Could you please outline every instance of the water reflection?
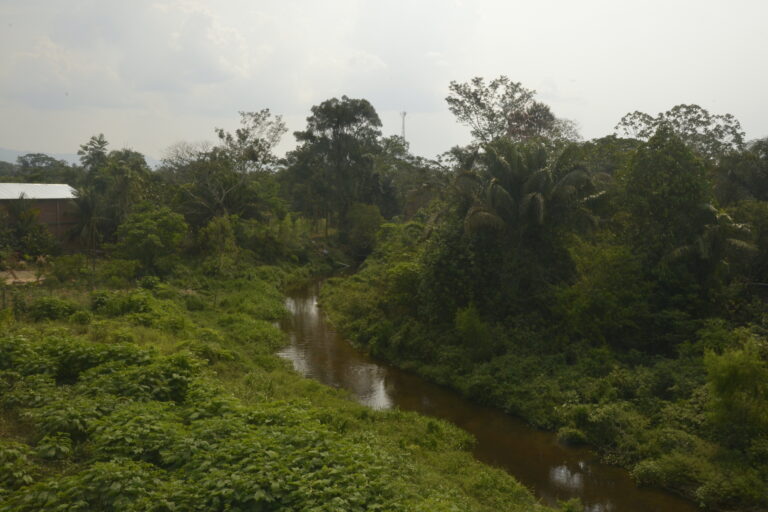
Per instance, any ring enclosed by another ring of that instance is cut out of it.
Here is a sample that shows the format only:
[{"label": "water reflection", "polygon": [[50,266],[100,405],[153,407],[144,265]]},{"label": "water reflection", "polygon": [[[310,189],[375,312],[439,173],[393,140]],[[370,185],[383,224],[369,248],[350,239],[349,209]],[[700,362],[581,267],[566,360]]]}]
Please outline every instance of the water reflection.
[{"label": "water reflection", "polygon": [[584,484],[583,476],[581,472],[571,470],[565,465],[550,468],[550,481],[555,485],[571,491],[579,491],[583,490]]},{"label": "water reflection", "polygon": [[625,470],[599,463],[594,453],[588,450],[567,448],[559,444],[553,434],[532,429],[520,421],[497,410],[476,405],[449,390],[430,383],[417,376],[372,360],[341,339],[325,319],[316,302],[318,287],[314,286],[292,294],[285,304],[291,315],[280,324],[289,336],[290,345],[278,354],[291,361],[295,369],[302,374],[331,386],[348,390],[360,403],[375,409],[397,408],[418,412],[450,421],[473,434],[477,440],[473,455],[483,462],[503,468],[532,490],[543,502],[554,505],[557,501],[579,496],[587,512],[695,512],[696,508],[690,503],[664,492],[637,488]]}]

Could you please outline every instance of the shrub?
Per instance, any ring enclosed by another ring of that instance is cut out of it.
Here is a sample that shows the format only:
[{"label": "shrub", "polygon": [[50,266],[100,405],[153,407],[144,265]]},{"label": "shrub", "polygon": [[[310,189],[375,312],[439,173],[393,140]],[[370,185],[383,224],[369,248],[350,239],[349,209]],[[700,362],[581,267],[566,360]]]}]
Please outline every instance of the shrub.
[{"label": "shrub", "polygon": [[82,254],[74,254],[72,255],[63,255],[54,259],[51,266],[51,274],[60,282],[65,283],[71,281],[80,279],[87,276],[89,272],[87,258]]},{"label": "shrub", "polygon": [[168,273],[173,267],[178,257],[179,248],[187,232],[188,228],[183,216],[163,206],[159,207],[146,203],[137,207],[118,228],[117,233],[118,242],[116,246],[117,253],[129,259],[138,260],[141,264],[144,271],[153,272]]},{"label": "shrub", "polygon": [[82,325],[86,325],[90,324],[93,318],[92,314],[89,312],[84,310],[80,310],[75,312],[70,315],[68,321],[73,324]]},{"label": "shrub", "polygon": [[632,473],[639,483],[646,485],[653,485],[670,487],[692,491],[699,487],[712,471],[710,464],[700,456],[693,454],[677,452],[672,452],[655,459],[646,459],[635,466]]},{"label": "shrub", "polygon": [[37,444],[35,449],[37,456],[46,459],[62,459],[68,457],[72,452],[72,441],[69,435],[65,433],[55,433],[43,437]]},{"label": "shrub", "polygon": [[0,490],[12,490],[22,486],[31,484],[34,480],[36,469],[30,458],[32,451],[28,446],[23,444],[0,439]]},{"label": "shrub", "polygon": [[140,265],[138,261],[131,259],[119,259],[115,258],[102,262],[98,270],[98,276],[99,280],[115,288],[124,288],[130,285],[130,283],[137,275]]},{"label": "shrub", "polygon": [[120,458],[128,458],[136,460],[142,460],[156,464],[161,462],[160,452],[174,444],[184,431],[178,417],[174,413],[173,408],[166,403],[153,402],[127,403],[119,407],[110,414],[99,419],[93,423],[90,437],[96,457],[109,459]]},{"label": "shrub", "polygon": [[185,306],[188,311],[201,311],[205,309],[206,305],[203,299],[199,295],[195,294],[188,294],[184,296],[184,300]]},{"label": "shrub", "polygon": [[566,445],[573,446],[578,446],[587,444],[587,436],[579,429],[571,427],[563,427],[558,430],[557,435],[558,441]]},{"label": "shrub", "polygon": [[75,312],[76,307],[73,303],[54,297],[42,297],[32,302],[29,307],[29,315],[33,321],[52,320],[59,320],[66,319]]},{"label": "shrub", "polygon": [[43,510],[65,510],[69,512],[109,511],[114,510],[136,512],[158,506],[157,503],[139,501],[149,496],[160,483],[159,471],[149,464],[125,460],[116,460],[108,462],[98,462],[75,474],[41,481],[27,488],[24,493],[13,495],[5,503],[6,509],[16,512],[37,512]]},{"label": "shrub", "polygon": [[709,351],[705,356],[704,361],[707,369],[709,385],[711,392],[709,408],[713,424],[725,441],[731,446],[742,449],[747,447],[752,438],[768,435],[768,363],[761,356],[760,340],[753,338],[748,340],[741,349],[726,351],[721,356]]},{"label": "shrub", "polygon": [[148,290],[154,290],[161,283],[160,279],[155,276],[145,276],[140,279],[138,283],[139,287]]}]

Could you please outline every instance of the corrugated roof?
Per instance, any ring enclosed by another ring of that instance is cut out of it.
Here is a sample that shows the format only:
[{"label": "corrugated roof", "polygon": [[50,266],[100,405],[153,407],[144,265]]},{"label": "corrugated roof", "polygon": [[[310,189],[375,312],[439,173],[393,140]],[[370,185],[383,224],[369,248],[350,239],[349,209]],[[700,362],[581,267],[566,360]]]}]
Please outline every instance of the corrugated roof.
[{"label": "corrugated roof", "polygon": [[17,199],[23,194],[26,199],[71,199],[75,198],[75,189],[66,184],[49,184],[27,183],[0,183],[0,200]]}]

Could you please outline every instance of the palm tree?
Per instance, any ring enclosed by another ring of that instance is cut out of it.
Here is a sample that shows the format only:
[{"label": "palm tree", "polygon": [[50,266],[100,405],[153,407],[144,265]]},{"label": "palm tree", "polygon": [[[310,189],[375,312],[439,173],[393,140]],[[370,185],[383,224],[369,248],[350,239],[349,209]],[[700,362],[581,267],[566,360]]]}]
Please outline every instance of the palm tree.
[{"label": "palm tree", "polygon": [[484,173],[465,171],[459,174],[453,184],[468,203],[465,219],[465,228],[469,233],[484,228],[517,230],[521,235],[540,231],[546,224],[555,225],[576,219],[586,219],[591,224],[597,222],[587,206],[604,193],[598,188],[600,176],[593,175],[579,161],[579,154],[577,145],[567,146],[553,157],[549,157],[545,148],[541,144],[520,145],[505,139],[499,139],[485,146],[483,157]]},{"label": "palm tree", "polygon": [[692,258],[699,261],[708,275],[726,273],[730,270],[731,263],[740,260],[744,260],[751,256],[757,251],[757,247],[749,241],[751,230],[748,224],[737,223],[725,212],[719,210],[709,203],[700,206],[702,223],[702,228],[699,234],[690,243],[677,247],[664,257],[663,263],[671,263],[688,258]]}]

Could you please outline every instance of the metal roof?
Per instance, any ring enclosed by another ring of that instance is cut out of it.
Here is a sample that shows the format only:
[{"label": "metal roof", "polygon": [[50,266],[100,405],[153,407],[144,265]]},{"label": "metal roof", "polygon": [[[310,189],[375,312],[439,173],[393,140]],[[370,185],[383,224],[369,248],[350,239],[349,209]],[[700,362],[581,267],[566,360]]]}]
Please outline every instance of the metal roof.
[{"label": "metal roof", "polygon": [[0,200],[18,199],[22,193],[26,199],[71,199],[75,198],[76,190],[66,184],[49,184],[27,183],[0,183]]}]

